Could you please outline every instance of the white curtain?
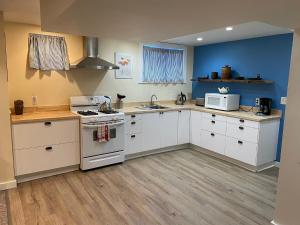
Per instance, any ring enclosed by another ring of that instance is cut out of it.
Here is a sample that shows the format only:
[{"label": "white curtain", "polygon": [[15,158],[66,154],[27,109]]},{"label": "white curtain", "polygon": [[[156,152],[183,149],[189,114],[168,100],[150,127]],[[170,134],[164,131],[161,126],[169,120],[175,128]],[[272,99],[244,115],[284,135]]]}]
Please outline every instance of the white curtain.
[{"label": "white curtain", "polygon": [[69,70],[69,61],[66,43],[64,37],[51,36],[38,34],[29,34],[29,62],[30,68],[41,70]]},{"label": "white curtain", "polygon": [[183,65],[184,61],[183,59],[184,55],[184,50],[178,49],[169,49],[153,47],[143,46],[143,82],[152,83],[184,83]]}]

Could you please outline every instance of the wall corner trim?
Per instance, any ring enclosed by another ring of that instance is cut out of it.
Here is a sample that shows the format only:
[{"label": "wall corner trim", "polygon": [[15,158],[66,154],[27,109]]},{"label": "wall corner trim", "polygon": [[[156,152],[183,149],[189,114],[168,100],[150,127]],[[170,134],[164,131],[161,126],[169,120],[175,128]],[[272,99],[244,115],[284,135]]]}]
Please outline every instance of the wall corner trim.
[{"label": "wall corner trim", "polygon": [[274,163],[275,167],[280,168],[280,162],[276,161],[275,160],[275,165]]},{"label": "wall corner trim", "polygon": [[15,179],[13,180],[7,181],[5,182],[1,182],[0,185],[0,191],[3,190],[5,190],[15,188],[17,187],[17,183]]}]

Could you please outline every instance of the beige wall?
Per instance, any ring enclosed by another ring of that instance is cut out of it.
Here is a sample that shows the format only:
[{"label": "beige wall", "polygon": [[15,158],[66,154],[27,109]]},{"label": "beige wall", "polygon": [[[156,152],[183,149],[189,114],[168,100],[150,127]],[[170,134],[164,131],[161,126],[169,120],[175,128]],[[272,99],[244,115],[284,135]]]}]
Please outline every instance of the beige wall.
[{"label": "beige wall", "polygon": [[6,61],[5,42],[4,31],[3,14],[4,13],[0,12],[0,101],[1,105],[0,110],[0,189],[3,188],[3,183],[10,181],[14,179],[13,160],[12,154],[11,135],[10,120],[10,116],[8,106],[8,89],[7,74]]},{"label": "beige wall", "polygon": [[[5,29],[7,40],[8,69],[9,79],[9,88],[10,104],[12,107],[14,99],[23,99],[26,106],[31,106],[32,101],[31,96],[36,95],[38,98],[38,105],[60,105],[69,104],[69,96],[84,95],[95,95],[100,94],[112,95],[114,100],[118,92],[127,96],[126,101],[148,101],[151,95],[155,93],[160,100],[168,100],[175,99],[180,90],[186,93],[191,93],[192,89],[190,79],[192,75],[193,57],[193,48],[188,48],[188,63],[187,72],[189,76],[187,84],[171,85],[160,85],[138,84],[139,78],[139,55],[140,51],[138,43],[113,40],[100,40],[100,56],[109,61],[114,62],[114,51],[123,52],[132,54],[134,63],[133,79],[115,79],[114,75],[114,71],[104,71],[82,70],[74,70],[67,72],[48,72],[36,71],[28,68],[27,64],[28,42],[28,33],[41,33],[40,27],[14,23],[7,23]],[[65,35],[68,47],[70,60],[71,63],[82,57],[82,38],[70,35]]]},{"label": "beige wall", "polygon": [[280,225],[293,225],[300,224],[300,172],[300,145],[299,132],[300,122],[299,118],[300,106],[299,104],[300,90],[300,29],[297,29],[294,35],[292,54],[291,69],[289,78],[288,97],[288,103],[285,116],[285,124],[283,136],[283,140],[281,160],[279,179],[276,208],[275,222]]}]

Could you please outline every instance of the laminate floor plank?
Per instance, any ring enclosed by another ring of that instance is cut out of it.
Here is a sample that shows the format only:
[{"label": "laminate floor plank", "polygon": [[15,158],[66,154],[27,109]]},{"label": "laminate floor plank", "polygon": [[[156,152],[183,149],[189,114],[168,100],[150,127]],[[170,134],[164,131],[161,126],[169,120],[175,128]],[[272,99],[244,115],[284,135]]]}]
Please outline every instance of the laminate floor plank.
[{"label": "laminate floor plank", "polygon": [[78,171],[27,182],[18,185],[18,188],[6,191],[7,197],[8,214],[12,225],[127,225],[221,225],[268,225],[273,217],[277,184],[278,168],[273,168],[260,173],[253,173],[234,165],[190,149],[176,151],[163,153],[130,160],[125,163],[84,172]]}]

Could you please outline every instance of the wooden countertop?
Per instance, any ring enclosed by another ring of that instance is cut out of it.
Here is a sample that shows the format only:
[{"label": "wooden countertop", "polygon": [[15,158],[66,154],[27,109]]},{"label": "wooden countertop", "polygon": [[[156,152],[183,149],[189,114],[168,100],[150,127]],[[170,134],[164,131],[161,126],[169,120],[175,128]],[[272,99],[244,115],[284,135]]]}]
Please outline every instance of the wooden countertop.
[{"label": "wooden countertop", "polygon": [[[137,108],[139,105],[126,106],[118,111],[124,112],[127,115],[136,114],[140,114],[154,112],[162,112],[182,110],[186,109],[187,110],[195,110],[197,111],[211,113],[219,115],[227,116],[259,122],[264,121],[276,119],[281,119],[281,111],[275,109],[270,116],[257,116],[254,112],[236,111],[223,111],[211,109],[206,108],[201,106],[197,106],[191,103],[183,105],[177,105],[168,102],[159,104],[168,108],[164,109],[158,109],[152,110]],[[22,115],[17,115],[11,114],[11,120],[12,124],[35,122],[49,120],[53,121],[53,120],[76,119],[81,118],[79,116],[65,109],[66,110],[50,110],[40,111],[26,112]]]},{"label": "wooden countertop", "polygon": [[182,109],[182,110],[187,109],[216,114],[219,115],[227,116],[259,122],[264,121],[276,119],[280,119],[281,117],[281,111],[277,110],[274,110],[272,114],[269,116],[256,116],[254,112],[236,111],[223,111],[211,109],[207,109],[207,108],[201,106],[197,106],[191,103],[183,105],[178,105],[167,103],[169,104],[163,104],[163,103],[159,105],[169,107],[165,109],[151,110],[137,108],[138,106],[139,105],[135,106],[125,107],[119,111],[121,111],[128,115],[135,114],[147,113],[152,112],[157,112],[176,111]]},{"label": "wooden countertop", "polygon": [[79,116],[69,111],[42,111],[44,112],[39,111],[37,112],[26,112],[22,115],[16,115],[12,114],[11,116],[11,120],[12,124],[27,123],[31,122],[35,122],[49,120],[53,121],[54,120],[76,119],[80,118],[79,117]]}]

